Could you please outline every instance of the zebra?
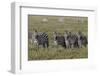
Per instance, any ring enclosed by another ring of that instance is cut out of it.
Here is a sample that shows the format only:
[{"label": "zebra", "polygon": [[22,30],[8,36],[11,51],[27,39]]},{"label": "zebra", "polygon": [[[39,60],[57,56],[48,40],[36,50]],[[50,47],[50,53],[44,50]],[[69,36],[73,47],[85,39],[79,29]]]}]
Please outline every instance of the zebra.
[{"label": "zebra", "polygon": [[83,36],[83,33],[80,31],[79,30],[77,35],[78,37],[78,44],[81,49],[83,45],[85,48],[87,44],[88,43],[87,38],[84,34]]},{"label": "zebra", "polygon": [[76,33],[69,32],[67,35],[67,40],[65,41],[69,42],[67,44],[69,48],[72,48],[79,47],[78,44],[78,38],[76,34]]},{"label": "zebra", "polygon": [[82,35],[81,31],[78,31],[77,38],[78,36],[78,44],[79,48],[82,48]]},{"label": "zebra", "polygon": [[57,46],[57,39],[56,41],[57,33],[55,32],[53,32],[53,37],[54,45]]},{"label": "zebra", "polygon": [[65,40],[64,36],[63,36],[56,32],[53,32],[54,39],[54,43],[56,46],[60,46],[59,45],[65,48],[66,48]]},{"label": "zebra", "polygon": [[75,43],[74,37],[72,33],[73,32],[69,32],[69,34],[67,38],[69,42],[69,48],[74,48],[74,41]]},{"label": "zebra", "polygon": [[64,33],[65,42],[66,44],[66,48],[69,48],[70,47],[68,38],[69,32],[66,30]]},{"label": "zebra", "polygon": [[42,45],[44,49],[45,48],[47,47],[48,49],[49,45],[49,40],[48,35],[44,32],[37,32],[37,30],[34,30],[33,37],[32,35],[32,39],[35,45],[36,43],[38,45],[38,49],[39,49],[39,45]]},{"label": "zebra", "polygon": [[29,31],[28,34],[28,41],[31,45],[33,42],[33,32]]}]

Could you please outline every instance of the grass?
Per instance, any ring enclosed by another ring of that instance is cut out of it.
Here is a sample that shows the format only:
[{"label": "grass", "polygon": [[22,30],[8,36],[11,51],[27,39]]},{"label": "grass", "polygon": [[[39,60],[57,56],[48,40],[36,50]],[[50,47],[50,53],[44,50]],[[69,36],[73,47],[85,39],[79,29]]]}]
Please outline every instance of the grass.
[{"label": "grass", "polygon": [[48,60],[53,59],[70,59],[83,58],[87,58],[88,57],[88,53],[87,48],[80,48],[68,49],[60,48],[62,47],[56,48],[57,47],[47,48],[45,49],[41,47],[40,48],[39,50],[34,50],[35,48],[28,49],[30,50],[28,52],[29,56],[29,60],[46,60],[50,59]]},{"label": "grass", "polygon": [[[33,29],[33,28],[38,30],[40,32],[46,32],[48,34],[49,38],[50,45],[49,48],[47,48],[45,49],[40,46],[39,50],[38,51],[37,46],[34,46],[36,45],[30,43],[29,41],[28,44],[28,60],[43,60],[58,59],[69,59],[84,58],[88,58],[88,48],[86,47],[81,48],[65,49],[61,47],[57,48],[56,46],[53,46],[53,34],[51,34],[55,31],[60,32],[62,34],[63,34],[65,30],[69,30],[73,32],[76,32],[80,30],[84,33],[84,35],[88,36],[87,32],[88,30],[87,31],[88,27],[88,18],[86,17],[77,17],[71,16],[73,17],[69,16],[64,17],[60,16],[33,16],[29,15],[28,18],[28,31],[31,31],[32,33]],[[64,18],[64,21],[63,22],[59,22],[58,19],[60,18]],[[41,21],[45,18],[49,20],[46,22]]]}]

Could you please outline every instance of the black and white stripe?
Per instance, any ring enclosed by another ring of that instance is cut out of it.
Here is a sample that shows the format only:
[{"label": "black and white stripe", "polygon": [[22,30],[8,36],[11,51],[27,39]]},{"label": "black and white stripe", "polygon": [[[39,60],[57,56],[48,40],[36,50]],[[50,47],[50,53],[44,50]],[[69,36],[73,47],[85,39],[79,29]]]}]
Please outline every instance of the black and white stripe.
[{"label": "black and white stripe", "polygon": [[64,36],[61,35],[55,32],[53,33],[54,35],[54,43],[55,45],[59,45],[65,48],[66,48],[65,40]]},{"label": "black and white stripe", "polygon": [[34,43],[38,43],[36,44],[41,45],[45,48],[45,47],[49,47],[49,40],[48,35],[44,32],[37,32],[35,29],[34,34],[34,39],[33,37]]},{"label": "black and white stripe", "polygon": [[[62,34],[55,32],[53,32],[53,39],[54,43],[53,44],[57,46],[59,45],[65,48],[82,48],[83,46],[86,47],[88,43],[87,37],[81,32],[80,31],[75,33],[76,32],[73,32],[65,31],[63,36]],[[43,48],[46,48],[47,47],[48,49],[49,45],[49,38],[47,33],[43,32],[37,32],[37,30],[34,30],[34,32],[29,32],[28,34],[28,38],[30,42],[39,45],[37,46],[42,45]]]}]

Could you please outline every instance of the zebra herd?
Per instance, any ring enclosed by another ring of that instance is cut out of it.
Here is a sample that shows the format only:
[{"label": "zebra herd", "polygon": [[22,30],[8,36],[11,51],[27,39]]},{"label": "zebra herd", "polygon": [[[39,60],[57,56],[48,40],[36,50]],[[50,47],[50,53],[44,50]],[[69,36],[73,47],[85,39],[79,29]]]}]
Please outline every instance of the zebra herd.
[{"label": "zebra herd", "polygon": [[[76,32],[71,32],[66,30],[63,35],[61,33],[55,32],[52,33],[53,39],[53,44],[57,46],[60,46],[64,48],[78,48],[87,47],[88,41],[86,36],[80,31],[79,31],[75,33]],[[31,43],[33,44],[33,43],[38,45],[38,46],[42,45],[43,48],[48,48],[50,46],[49,43],[50,42],[48,34],[44,32],[39,32],[36,30],[32,31],[34,32],[29,32],[28,35],[28,37]]]}]

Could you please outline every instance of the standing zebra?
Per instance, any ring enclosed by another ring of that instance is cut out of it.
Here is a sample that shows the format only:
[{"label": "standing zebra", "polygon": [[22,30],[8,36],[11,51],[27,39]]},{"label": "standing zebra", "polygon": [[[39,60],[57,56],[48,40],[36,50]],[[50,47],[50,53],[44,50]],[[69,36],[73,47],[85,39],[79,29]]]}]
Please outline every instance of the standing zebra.
[{"label": "standing zebra", "polygon": [[33,37],[32,39],[33,34],[30,30],[28,33],[28,39],[29,43],[31,43],[32,45],[33,41]]},{"label": "standing zebra", "polygon": [[83,32],[79,32],[79,33],[81,37],[80,36],[82,44],[85,48],[87,46],[88,42],[87,37],[83,34],[81,33]]},{"label": "standing zebra", "polygon": [[69,47],[72,48],[74,48],[74,45],[75,41],[74,36],[72,32],[69,32],[68,39],[69,43]]},{"label": "standing zebra", "polygon": [[80,31],[79,30],[77,35],[78,39],[78,44],[79,48],[82,48],[82,32]]},{"label": "standing zebra", "polygon": [[79,31],[77,37],[78,35],[78,43],[79,47],[83,48],[82,47],[82,46],[86,47],[88,42],[87,39],[88,38],[84,35],[83,34],[81,31]]},{"label": "standing zebra", "polygon": [[48,36],[45,32],[37,32],[37,30],[34,30],[33,37],[32,35],[32,40],[35,42],[33,43],[38,45],[38,49],[39,49],[39,45],[42,45],[44,49],[45,48],[47,47],[48,49],[49,45],[49,41]]},{"label": "standing zebra", "polygon": [[57,39],[56,41],[57,33],[55,32],[53,32],[53,37],[54,45],[57,46]]},{"label": "standing zebra", "polygon": [[69,32],[67,36],[67,39],[69,48],[73,48],[78,47],[78,38],[76,34],[71,32]]},{"label": "standing zebra", "polygon": [[77,33],[74,33],[73,36],[74,42],[74,46],[75,48],[79,48],[78,42],[78,38]]},{"label": "standing zebra", "polygon": [[69,45],[68,35],[69,35],[68,31],[65,31],[64,35],[65,39],[66,47],[67,48],[71,47]]},{"label": "standing zebra", "polygon": [[65,40],[64,36],[61,35],[55,32],[53,32],[54,40],[54,44],[58,46],[60,45],[61,46],[65,48],[66,48]]}]

